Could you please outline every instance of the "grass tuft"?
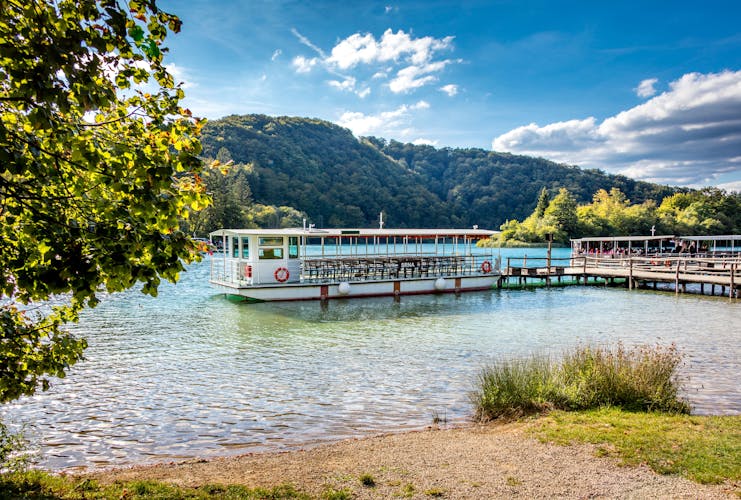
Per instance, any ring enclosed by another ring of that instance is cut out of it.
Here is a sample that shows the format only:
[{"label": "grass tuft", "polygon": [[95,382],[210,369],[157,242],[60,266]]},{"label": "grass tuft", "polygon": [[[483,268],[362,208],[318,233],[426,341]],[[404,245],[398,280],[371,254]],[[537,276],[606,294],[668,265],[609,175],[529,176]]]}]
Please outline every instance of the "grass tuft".
[{"label": "grass tuft", "polygon": [[351,491],[347,489],[343,489],[335,490],[334,488],[328,487],[322,494],[321,498],[325,500],[347,500],[351,499],[353,495]]},{"label": "grass tuft", "polygon": [[374,477],[370,474],[366,473],[359,476],[359,479],[362,485],[366,487],[375,487],[376,483]]},{"label": "grass tuft", "polygon": [[689,413],[689,404],[679,397],[680,386],[676,371],[682,357],[675,346],[640,346],[629,349],[618,343],[616,348],[580,346],[565,353],[559,363],[546,356],[533,356],[521,359],[503,359],[483,368],[479,375],[477,388],[471,395],[476,418],[481,421],[503,418],[514,418],[555,409],[570,410],[583,410],[611,406],[633,411],[659,411],[673,413]]},{"label": "grass tuft", "polygon": [[118,481],[111,484],[100,484],[94,480],[76,478],[69,476],[57,476],[42,471],[31,470],[27,471],[0,475],[0,498],[49,499],[95,499],[124,498],[128,500],[157,500],[212,499],[235,500],[276,499],[309,499],[308,495],[295,489],[292,485],[282,485],[271,488],[252,488],[236,485],[205,485],[199,488],[180,487],[155,481],[132,481],[124,482]]}]

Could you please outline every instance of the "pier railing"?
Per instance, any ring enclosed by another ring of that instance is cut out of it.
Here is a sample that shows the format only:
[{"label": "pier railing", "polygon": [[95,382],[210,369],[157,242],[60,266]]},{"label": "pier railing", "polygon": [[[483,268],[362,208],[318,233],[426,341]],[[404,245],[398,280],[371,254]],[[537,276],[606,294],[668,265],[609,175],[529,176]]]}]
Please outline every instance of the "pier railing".
[{"label": "pier railing", "polygon": [[741,285],[741,256],[726,257],[722,258],[671,254],[658,254],[651,256],[622,256],[618,255],[600,256],[581,255],[568,258],[555,258],[507,259],[507,265],[502,274],[502,279],[517,278],[521,281],[529,278],[544,279],[548,283],[552,277],[571,276],[586,281],[590,277],[609,279],[623,278],[631,289],[639,283],[673,283],[677,292],[688,284],[706,285],[713,287],[720,286],[722,291],[728,287],[730,295],[734,296]]}]

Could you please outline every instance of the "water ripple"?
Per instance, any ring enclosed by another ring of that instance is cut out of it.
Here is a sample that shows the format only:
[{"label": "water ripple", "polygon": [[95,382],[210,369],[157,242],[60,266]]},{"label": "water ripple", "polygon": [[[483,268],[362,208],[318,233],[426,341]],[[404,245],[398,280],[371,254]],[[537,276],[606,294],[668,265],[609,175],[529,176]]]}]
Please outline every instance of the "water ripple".
[{"label": "water ripple", "polygon": [[114,465],[287,448],[381,431],[419,428],[430,424],[434,414],[445,414],[449,420],[465,419],[472,413],[466,397],[479,368],[492,357],[540,352],[557,353],[577,343],[676,343],[687,358],[681,374],[688,378],[687,392],[696,413],[741,414],[741,390],[737,383],[741,342],[739,305],[724,299],[581,287],[532,291],[497,291],[454,295],[339,301],[329,303],[237,304],[215,294],[207,287],[208,261],[194,266],[177,286],[164,285],[156,299],[131,291],[105,297],[96,310],[86,311],[73,330],[89,340],[86,360],[73,367],[67,378],[56,381],[50,391],[5,405],[0,416],[16,427],[24,425],[41,450],[41,465],[53,469]]}]

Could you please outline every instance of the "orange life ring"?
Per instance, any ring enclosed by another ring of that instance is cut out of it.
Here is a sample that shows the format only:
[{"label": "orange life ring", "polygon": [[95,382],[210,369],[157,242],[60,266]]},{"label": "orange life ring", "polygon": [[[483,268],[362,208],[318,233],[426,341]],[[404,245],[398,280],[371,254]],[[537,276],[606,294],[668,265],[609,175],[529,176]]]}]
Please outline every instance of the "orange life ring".
[{"label": "orange life ring", "polygon": [[252,278],[252,266],[248,264],[244,266],[244,276],[247,278]]},{"label": "orange life ring", "polygon": [[274,273],[274,277],[278,282],[282,283],[286,281],[287,281],[290,276],[290,274],[287,268],[283,267],[280,267],[276,269]]},{"label": "orange life ring", "polygon": [[491,263],[487,260],[486,260],[481,264],[481,268],[482,272],[486,273],[490,273],[492,271],[492,267]]}]

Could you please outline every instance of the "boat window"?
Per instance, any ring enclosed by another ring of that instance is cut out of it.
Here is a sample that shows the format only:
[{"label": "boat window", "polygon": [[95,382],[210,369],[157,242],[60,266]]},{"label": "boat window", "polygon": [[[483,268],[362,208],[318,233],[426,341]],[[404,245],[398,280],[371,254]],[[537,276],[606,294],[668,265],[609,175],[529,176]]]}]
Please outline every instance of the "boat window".
[{"label": "boat window", "polygon": [[263,260],[276,259],[283,259],[283,248],[259,248],[259,259]]},{"label": "boat window", "polygon": [[234,237],[229,238],[232,250],[232,257],[234,258],[238,258],[239,256],[238,238]]},{"label": "boat window", "polygon": [[259,245],[262,246],[282,246],[283,244],[283,237],[260,237],[259,240]]},{"label": "boat window", "polygon": [[249,259],[249,238],[247,237],[242,237],[242,258],[245,259]]},{"label": "boat window", "polygon": [[289,258],[294,259],[298,258],[299,256],[299,252],[298,237],[289,237],[289,244],[288,248],[289,252]]}]

